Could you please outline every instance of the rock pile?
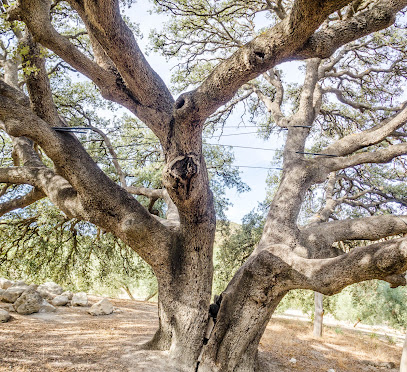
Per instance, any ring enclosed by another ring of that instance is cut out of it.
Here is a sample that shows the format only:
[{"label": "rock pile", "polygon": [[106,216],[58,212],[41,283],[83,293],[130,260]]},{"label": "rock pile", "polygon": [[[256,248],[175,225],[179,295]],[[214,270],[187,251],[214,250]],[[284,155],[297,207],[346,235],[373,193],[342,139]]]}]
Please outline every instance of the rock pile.
[{"label": "rock pile", "polygon": [[[33,284],[29,285],[22,281],[18,281],[14,282],[4,278],[0,278],[0,311],[0,323],[10,321],[10,316],[9,312],[16,312],[19,314],[26,315],[40,312],[54,312],[58,306],[89,306],[87,294],[83,292],[73,293],[69,291],[65,291],[57,284],[53,282],[49,282],[39,285]],[[103,299],[92,306],[88,312],[92,315],[106,315],[113,313],[113,306],[107,299]]]}]

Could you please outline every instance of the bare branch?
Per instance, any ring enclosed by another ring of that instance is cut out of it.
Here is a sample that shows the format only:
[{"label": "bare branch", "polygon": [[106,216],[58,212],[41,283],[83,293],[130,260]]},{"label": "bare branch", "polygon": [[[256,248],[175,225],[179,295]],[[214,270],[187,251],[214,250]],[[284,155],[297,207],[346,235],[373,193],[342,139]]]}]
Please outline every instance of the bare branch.
[{"label": "bare branch", "polygon": [[0,183],[23,184],[28,184],[34,186],[36,190],[44,194],[65,213],[71,218],[82,218],[85,214],[76,192],[68,182],[62,177],[55,174],[52,170],[45,167],[31,167],[26,166],[22,167],[0,168]]},{"label": "bare branch", "polygon": [[[407,154],[407,143],[402,143],[400,144],[392,145],[386,148],[378,150],[367,152],[358,153],[348,157],[341,157],[326,159],[321,161],[321,165],[330,171],[334,171],[347,168],[349,167],[367,163],[388,163],[393,159],[399,156]],[[326,150],[323,152],[326,153]]]},{"label": "bare branch", "polygon": [[27,207],[28,206],[45,197],[45,194],[37,189],[36,190],[35,188],[25,195],[18,198],[7,201],[6,202],[0,203],[0,217],[7,213],[16,209],[23,208]]},{"label": "bare branch", "polygon": [[129,192],[136,195],[142,195],[147,197],[151,199],[163,199],[166,204],[168,208],[166,218],[171,221],[179,223],[179,214],[176,206],[170,197],[166,189],[153,189],[141,187],[129,186],[125,188]]},{"label": "bare branch", "polygon": [[385,120],[374,127],[359,133],[354,133],[343,138],[335,142],[326,148],[322,153],[332,154],[342,156],[350,154],[358,150],[381,142],[392,133],[407,123],[407,105],[404,103],[404,108],[399,112],[390,118]]}]

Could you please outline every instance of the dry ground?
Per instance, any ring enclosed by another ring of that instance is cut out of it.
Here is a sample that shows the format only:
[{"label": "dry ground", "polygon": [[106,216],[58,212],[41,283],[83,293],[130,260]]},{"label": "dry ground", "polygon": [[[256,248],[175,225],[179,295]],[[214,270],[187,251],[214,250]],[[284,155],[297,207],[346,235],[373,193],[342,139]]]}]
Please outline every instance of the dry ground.
[{"label": "dry ground", "polygon": [[[58,308],[57,313],[23,316],[13,313],[13,318],[9,323],[0,324],[0,371],[23,371],[27,372],[46,371],[58,372],[63,371],[123,372],[128,371],[138,372],[142,369],[129,367],[134,345],[150,339],[155,329],[157,320],[155,304],[125,300],[111,300],[116,308],[112,315],[96,317],[86,314],[86,308]],[[286,372],[290,371],[325,372],[332,368],[337,372],[396,371],[385,367],[383,363],[393,363],[397,369],[401,353],[401,347],[393,344],[390,340],[380,340],[375,334],[368,336],[355,331],[344,330],[337,328],[325,328],[324,338],[320,340],[312,338],[312,329],[310,324],[296,320],[274,319],[267,328],[260,345],[261,355],[266,370]],[[296,358],[296,363],[289,362],[291,358]]]}]

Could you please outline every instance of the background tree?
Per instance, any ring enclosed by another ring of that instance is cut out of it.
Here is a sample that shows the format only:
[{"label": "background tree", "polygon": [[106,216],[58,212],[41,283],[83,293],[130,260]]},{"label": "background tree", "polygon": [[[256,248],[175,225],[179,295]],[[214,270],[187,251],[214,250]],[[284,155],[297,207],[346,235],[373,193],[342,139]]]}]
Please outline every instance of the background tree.
[{"label": "background tree", "polygon": [[[204,81],[176,99],[149,65],[137,44],[134,34],[120,15],[119,1],[84,1],[50,2],[46,0],[23,0],[6,7],[8,20],[25,26],[22,61],[33,73],[25,75],[28,98],[10,81],[0,81],[0,116],[2,130],[11,137],[14,154],[14,166],[0,168],[0,181],[9,184],[26,184],[34,187],[17,199],[7,200],[0,208],[9,210],[29,205],[45,196],[69,217],[90,222],[120,239],[138,253],[152,268],[157,278],[159,294],[159,330],[146,348],[168,350],[173,364],[187,371],[252,371],[257,369],[257,346],[271,315],[283,297],[292,289],[311,289],[327,295],[334,294],[349,284],[375,278],[387,280],[394,285],[405,284],[404,272],[407,268],[407,242],[402,238],[375,242],[339,255],[335,243],[346,240],[377,240],[404,233],[407,229],[404,217],[395,215],[357,216],[351,219],[326,220],[304,226],[298,218],[309,191],[342,173],[352,173],[368,164],[385,164],[393,161],[399,171],[398,159],[407,152],[404,133],[407,109],[403,103],[383,101],[381,106],[366,106],[362,96],[351,96],[353,86],[325,87],[319,80],[328,79],[337,58],[353,42],[393,24],[396,15],[407,3],[403,1],[337,1],[249,2],[255,23],[257,14],[264,12],[272,14],[263,30],[249,29],[240,45],[226,45],[220,63],[198,78]],[[223,293],[216,325],[207,345],[203,347],[211,292],[213,267],[212,260],[216,213],[203,149],[202,132],[208,118],[224,105],[236,99],[240,89],[252,86],[251,81],[261,74],[276,90],[270,101],[275,124],[287,130],[280,181],[271,203],[259,244],[236,273]],[[164,163],[161,190],[127,184],[127,179],[122,177],[119,184],[95,162],[80,141],[66,129],[69,123],[60,116],[53,100],[43,58],[35,42],[50,50],[96,85],[104,98],[122,105],[149,127],[160,142]],[[335,94],[339,100],[353,102],[353,108],[372,113],[362,128],[345,121],[343,125],[349,131],[325,137],[318,153],[308,154],[306,141],[319,131],[319,119],[328,126],[330,122],[321,119],[325,94]],[[247,2],[194,2],[157,2],[173,13],[192,15],[212,28],[227,23],[212,24],[209,20],[225,15],[229,24],[246,22]],[[298,91],[295,110],[290,116],[284,113],[276,66],[291,59],[307,60],[304,83]],[[79,15],[71,21],[85,27],[91,50],[71,40],[70,21],[61,22],[53,12],[70,7]],[[139,202],[132,194],[142,194],[151,200],[162,198],[166,204],[166,216],[158,216]],[[192,33],[183,39],[195,46],[197,36],[206,44],[207,36]],[[379,61],[376,67],[389,69],[389,65]],[[48,157],[41,160],[38,149]],[[391,36],[385,43],[393,46]],[[365,65],[373,68],[371,59]]]}]

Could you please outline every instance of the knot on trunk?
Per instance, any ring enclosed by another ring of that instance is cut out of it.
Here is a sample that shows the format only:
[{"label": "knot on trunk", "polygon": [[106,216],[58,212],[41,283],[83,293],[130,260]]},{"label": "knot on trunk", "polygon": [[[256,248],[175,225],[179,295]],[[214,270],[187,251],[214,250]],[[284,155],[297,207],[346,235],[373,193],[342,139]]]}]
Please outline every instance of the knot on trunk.
[{"label": "knot on trunk", "polygon": [[199,159],[197,155],[193,154],[187,154],[182,156],[178,156],[166,165],[163,172],[163,176],[166,187],[174,190],[179,197],[183,200],[187,200],[190,196],[193,189],[192,181],[194,177],[196,177],[199,172],[200,168]]}]

